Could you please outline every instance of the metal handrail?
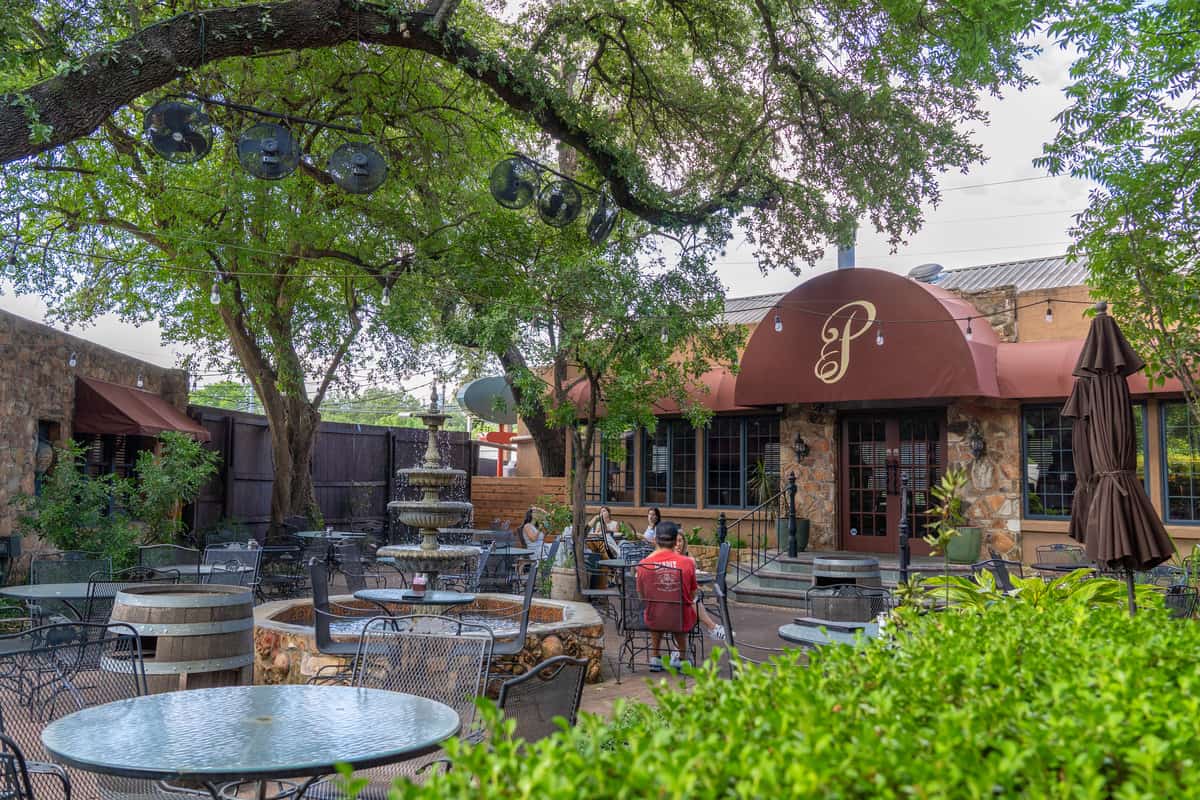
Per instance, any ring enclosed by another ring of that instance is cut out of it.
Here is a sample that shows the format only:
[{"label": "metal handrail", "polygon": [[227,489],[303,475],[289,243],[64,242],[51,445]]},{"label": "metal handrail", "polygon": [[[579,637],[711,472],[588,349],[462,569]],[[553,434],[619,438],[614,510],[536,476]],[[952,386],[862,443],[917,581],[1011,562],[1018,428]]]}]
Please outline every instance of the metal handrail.
[{"label": "metal handrail", "polygon": [[784,554],[782,548],[771,546],[772,537],[776,535],[780,510],[786,506],[786,518],[788,522],[788,554],[794,556],[796,526],[795,505],[796,483],[794,475],[790,475],[786,487],[764,502],[747,512],[731,523],[727,522],[724,513],[719,516],[717,533],[718,543],[740,539],[748,543],[750,550],[748,564],[739,558],[731,563],[736,577],[730,588],[734,588],[749,577],[761,571]]}]

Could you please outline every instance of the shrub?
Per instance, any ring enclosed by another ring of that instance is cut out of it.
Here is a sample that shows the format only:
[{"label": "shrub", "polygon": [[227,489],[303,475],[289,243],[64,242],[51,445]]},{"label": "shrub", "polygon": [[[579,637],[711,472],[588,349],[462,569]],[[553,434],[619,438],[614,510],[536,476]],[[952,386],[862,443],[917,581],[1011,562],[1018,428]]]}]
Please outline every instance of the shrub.
[{"label": "shrub", "polygon": [[218,454],[205,448],[189,436],[176,432],[163,432],[160,436],[160,452],[144,451],[139,453],[135,467],[136,480],[124,481],[126,505],[131,516],[145,526],[144,544],[172,542],[184,527],[178,513],[183,505],[196,499],[204,485],[217,470]]},{"label": "shrub", "polygon": [[1200,780],[1200,760],[1195,758],[1195,722],[1200,706],[1195,687],[1195,653],[1200,651],[1200,626],[1168,619],[1162,609],[1150,608],[1131,618],[1123,608],[999,602],[976,613],[902,614],[887,639],[815,652],[808,667],[779,661],[745,670],[737,681],[722,679],[711,661],[695,672],[692,692],[657,691],[657,706],[623,705],[612,722],[585,715],[577,727],[524,749],[496,734],[489,746],[448,745],[455,769],[420,786],[400,784],[393,795],[400,798],[591,798],[595,797],[784,798],[1112,798],[1189,796]]}]

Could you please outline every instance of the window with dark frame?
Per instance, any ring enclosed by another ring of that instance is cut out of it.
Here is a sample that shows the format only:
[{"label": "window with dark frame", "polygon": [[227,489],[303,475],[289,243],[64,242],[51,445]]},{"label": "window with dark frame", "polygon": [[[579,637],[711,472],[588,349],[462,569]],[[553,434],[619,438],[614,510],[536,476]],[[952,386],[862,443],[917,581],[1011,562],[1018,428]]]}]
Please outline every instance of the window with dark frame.
[{"label": "window with dark frame", "polygon": [[1075,485],[1075,477],[1072,447],[1072,420],[1061,416],[1062,404],[1027,406],[1022,408],[1023,497],[1024,510],[1026,517],[1069,518]]},{"label": "window with dark frame", "polygon": [[643,432],[642,501],[645,506],[681,507],[696,507],[696,429],[685,419],[660,420],[653,432],[647,431]]},{"label": "window with dark frame", "polygon": [[1164,478],[1164,515],[1167,522],[1200,522],[1200,428],[1185,402],[1163,402],[1160,407],[1162,426],[1162,467]]},{"label": "window with dark frame", "polygon": [[597,431],[593,439],[592,450],[592,460],[585,491],[586,502],[593,504],[633,504],[635,492],[634,484],[635,470],[634,464],[636,436],[634,432],[628,431],[622,434],[622,453],[618,456],[611,456],[606,452],[602,434]]},{"label": "window with dark frame", "polygon": [[779,417],[715,417],[710,424],[706,440],[706,455],[707,505],[711,507],[748,507],[758,504],[749,484],[759,461],[763,463],[768,475],[778,476],[780,467],[779,434]]}]

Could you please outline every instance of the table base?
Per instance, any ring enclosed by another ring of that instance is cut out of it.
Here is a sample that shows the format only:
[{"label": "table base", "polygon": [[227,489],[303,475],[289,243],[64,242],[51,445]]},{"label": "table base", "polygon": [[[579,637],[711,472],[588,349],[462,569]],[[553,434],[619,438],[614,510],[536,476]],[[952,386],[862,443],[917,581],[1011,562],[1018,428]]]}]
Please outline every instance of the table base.
[{"label": "table base", "polygon": [[261,780],[249,780],[218,784],[205,782],[205,787],[214,800],[246,800],[247,795],[242,792],[248,787],[254,787],[252,797],[257,800],[299,800],[315,781],[320,780],[319,776],[306,779],[302,784],[275,779]]}]

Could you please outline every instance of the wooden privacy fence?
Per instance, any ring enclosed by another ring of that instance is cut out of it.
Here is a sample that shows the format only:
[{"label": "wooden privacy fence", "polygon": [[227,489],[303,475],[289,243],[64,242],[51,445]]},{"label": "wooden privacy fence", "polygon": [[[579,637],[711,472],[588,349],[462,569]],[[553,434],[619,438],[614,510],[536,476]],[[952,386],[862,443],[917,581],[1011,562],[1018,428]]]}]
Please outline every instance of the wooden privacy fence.
[{"label": "wooden privacy fence", "polygon": [[515,528],[520,524],[527,509],[535,504],[538,498],[548,495],[561,502],[566,502],[566,478],[524,477],[488,477],[477,475],[472,478],[470,499],[474,506],[475,526],[481,528],[491,527],[493,521],[508,522]]},{"label": "wooden privacy fence", "polygon": [[[426,449],[427,433],[426,429],[396,428],[325,422],[319,426],[312,462],[316,498],[326,523],[336,527],[372,521],[387,523],[386,505],[392,499],[418,499],[421,494],[412,487],[402,485],[395,475],[398,468],[418,466]],[[201,423],[213,436],[209,446],[221,455],[219,471],[185,515],[195,531],[208,531],[223,523],[233,522],[245,527],[248,534],[263,539],[270,522],[273,463],[269,430],[265,416],[216,408],[191,406],[188,414]],[[439,434],[444,463],[468,473],[466,485],[443,491],[443,499],[466,499],[470,494],[475,448],[462,431]]]}]

